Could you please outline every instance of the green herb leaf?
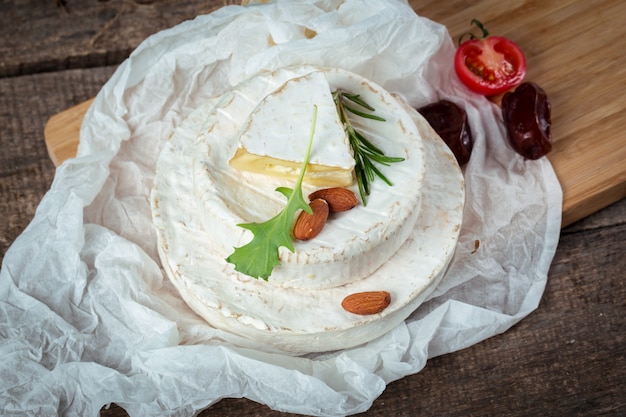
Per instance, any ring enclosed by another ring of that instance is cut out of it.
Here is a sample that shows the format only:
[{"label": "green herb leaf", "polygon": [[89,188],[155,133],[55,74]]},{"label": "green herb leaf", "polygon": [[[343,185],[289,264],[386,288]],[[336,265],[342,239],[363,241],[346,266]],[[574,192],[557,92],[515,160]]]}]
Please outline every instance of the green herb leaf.
[{"label": "green herb leaf", "polygon": [[285,187],[280,187],[275,190],[284,195],[288,200],[286,205],[281,212],[271,219],[262,223],[253,223],[239,224],[238,226],[251,231],[254,238],[246,245],[236,248],[232,254],[226,258],[226,261],[235,265],[235,270],[255,278],[261,278],[267,281],[274,267],[280,264],[278,250],[282,246],[293,252],[294,248],[292,240],[291,231],[294,217],[299,210],[303,210],[312,215],[312,210],[304,198],[302,192],[302,183],[310,156],[317,117],[317,106],[314,106],[311,128],[307,151],[301,168],[299,177],[293,189]]},{"label": "green herb leaf", "polygon": [[364,205],[367,205],[367,197],[370,193],[370,185],[377,177],[390,186],[393,185],[374,164],[375,162],[388,167],[392,163],[401,162],[405,158],[397,157],[392,157],[384,155],[383,151],[370,142],[363,134],[354,129],[348,117],[348,112],[357,116],[378,121],[385,121],[385,119],[378,116],[353,107],[346,104],[345,101],[349,101],[367,110],[372,112],[376,110],[357,95],[339,90],[335,90],[332,94],[341,121],[348,136],[349,142],[353,151],[355,160],[355,171],[360,195]]}]

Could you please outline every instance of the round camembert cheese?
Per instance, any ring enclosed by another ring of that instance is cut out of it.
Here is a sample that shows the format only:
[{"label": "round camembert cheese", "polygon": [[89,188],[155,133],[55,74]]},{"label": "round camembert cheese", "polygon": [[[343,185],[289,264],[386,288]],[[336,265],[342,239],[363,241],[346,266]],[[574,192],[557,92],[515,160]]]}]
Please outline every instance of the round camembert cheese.
[{"label": "round camembert cheese", "polygon": [[[260,74],[198,108],[176,130],[160,154],[152,194],[153,219],[158,233],[160,254],[164,269],[186,302],[211,325],[249,341],[250,347],[296,354],[334,350],[350,347],[372,340],[399,324],[417,307],[438,283],[453,253],[460,228],[464,196],[463,176],[452,154],[420,115],[399,99],[363,77],[341,70],[302,66]],[[385,122],[355,117],[352,123],[388,155],[403,157],[404,161],[380,168],[394,186],[375,180],[368,201],[346,212],[332,214],[320,235],[311,241],[294,243],[295,251],[280,250],[281,263],[266,281],[241,274],[225,260],[235,248],[251,240],[251,233],[237,224],[267,220],[283,209],[287,199],[274,189],[293,186],[305,153],[313,104],[318,105],[318,122],[309,165],[315,165],[302,189],[304,195],[324,186],[330,176],[358,194],[352,173],[353,155],[330,94],[338,88],[361,96]],[[391,293],[391,304],[379,314],[362,316],[347,312],[340,306],[344,297],[357,292],[382,290]]]},{"label": "round camembert cheese", "polygon": [[[280,253],[281,264],[274,269],[268,280],[270,285],[287,287],[319,289],[336,287],[368,276],[389,259],[406,240],[419,214],[424,172],[424,154],[422,140],[410,116],[392,96],[381,88],[357,75],[340,70],[299,67],[283,69],[256,77],[238,86],[222,97],[211,112],[195,146],[194,157],[194,187],[204,210],[202,217],[205,228],[214,232],[215,236],[213,251],[224,258],[228,257],[235,247],[241,247],[252,239],[252,233],[236,225],[243,223],[262,222],[271,218],[281,211],[287,198],[275,191],[278,186],[293,187],[305,154],[310,130],[313,105],[318,105],[318,118],[307,172],[316,166],[324,166],[328,169],[313,172],[303,189],[305,195],[319,188],[338,185],[333,182],[322,185],[323,179],[315,174],[337,173],[337,178],[344,178],[347,172],[351,181],[345,186],[358,194],[358,188],[353,177],[354,157],[330,92],[340,89],[356,94],[376,109],[375,115],[385,118],[384,122],[357,117],[352,118],[355,126],[388,155],[402,157],[404,161],[380,169],[394,186],[389,186],[380,180],[372,182],[372,197],[348,212],[335,214],[316,238],[308,241],[296,241],[294,253],[282,247]],[[242,154],[254,154],[269,158],[250,169],[232,161]],[[259,168],[266,165],[270,172],[262,173]],[[286,168],[284,161],[289,161],[294,168]]]}]

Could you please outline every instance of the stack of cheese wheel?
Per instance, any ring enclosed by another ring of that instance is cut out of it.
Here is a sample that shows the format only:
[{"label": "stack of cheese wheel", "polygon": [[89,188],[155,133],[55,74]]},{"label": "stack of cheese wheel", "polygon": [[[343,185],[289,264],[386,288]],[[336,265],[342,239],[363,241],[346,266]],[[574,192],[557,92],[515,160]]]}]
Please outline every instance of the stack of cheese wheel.
[{"label": "stack of cheese wheel", "polygon": [[[211,325],[239,336],[241,341],[259,349],[297,354],[335,350],[352,347],[375,339],[402,322],[418,307],[441,279],[455,248],[460,228],[464,198],[463,176],[452,154],[416,111],[371,81],[344,70],[305,66],[284,68],[253,77],[197,109],[177,128],[159,156],[152,194],[152,211],[163,268],[188,305]],[[275,191],[277,187],[293,187],[306,153],[314,104],[319,114],[302,192],[306,196],[316,189],[339,186],[359,192],[354,177],[354,156],[331,94],[338,90],[360,95],[385,122],[350,115],[351,124],[387,155],[405,158],[402,162],[379,167],[393,185],[375,180],[368,198],[349,211],[332,214],[321,233],[312,240],[294,242],[295,252],[280,248],[280,265],[274,268],[267,281],[242,274],[225,260],[237,248],[252,240],[251,232],[238,226],[242,223],[264,222],[283,210],[287,198]],[[359,315],[344,310],[342,300],[351,294],[383,290],[391,294],[391,305],[375,315]]]}]

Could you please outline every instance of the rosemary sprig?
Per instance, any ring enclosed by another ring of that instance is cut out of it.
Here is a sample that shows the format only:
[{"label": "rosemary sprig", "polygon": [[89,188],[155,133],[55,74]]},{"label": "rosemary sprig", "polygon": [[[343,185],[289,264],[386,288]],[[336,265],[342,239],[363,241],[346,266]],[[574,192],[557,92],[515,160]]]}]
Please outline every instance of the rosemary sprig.
[{"label": "rosemary sprig", "polygon": [[[363,204],[367,205],[367,197],[370,193],[371,189],[370,185],[377,177],[390,186],[393,185],[385,176],[375,164],[376,163],[386,166],[396,162],[401,162],[405,158],[387,156],[361,133],[353,127],[348,117],[348,112],[361,117],[378,121],[385,121],[385,119],[359,109],[362,108],[371,112],[376,110],[368,104],[357,94],[353,94],[340,90],[335,90],[332,94],[340,119],[348,136],[350,145],[353,151],[355,160],[355,171],[360,194]],[[359,108],[353,107],[350,103],[356,104]]]}]

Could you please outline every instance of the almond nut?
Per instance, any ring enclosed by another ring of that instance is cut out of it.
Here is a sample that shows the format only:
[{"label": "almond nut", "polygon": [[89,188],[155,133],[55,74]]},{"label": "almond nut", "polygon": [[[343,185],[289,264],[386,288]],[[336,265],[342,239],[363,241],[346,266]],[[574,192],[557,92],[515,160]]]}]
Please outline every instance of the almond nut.
[{"label": "almond nut", "polygon": [[371,291],[367,292],[363,292],[351,294],[344,298],[341,305],[347,311],[354,314],[363,315],[367,315],[376,314],[381,312],[388,307],[391,301],[391,296],[389,292],[385,291]]},{"label": "almond nut", "polygon": [[326,201],[333,212],[337,212],[349,210],[356,206],[358,202],[356,195],[348,189],[339,187],[320,189],[309,195],[309,200],[312,200],[320,198]]},{"label": "almond nut", "polygon": [[313,238],[319,234],[323,228],[329,215],[329,205],[324,199],[313,199],[309,205],[312,210],[312,214],[302,211],[296,221],[293,232],[295,238],[301,240],[308,240]]}]

